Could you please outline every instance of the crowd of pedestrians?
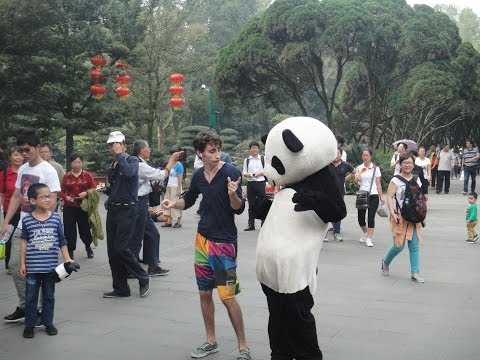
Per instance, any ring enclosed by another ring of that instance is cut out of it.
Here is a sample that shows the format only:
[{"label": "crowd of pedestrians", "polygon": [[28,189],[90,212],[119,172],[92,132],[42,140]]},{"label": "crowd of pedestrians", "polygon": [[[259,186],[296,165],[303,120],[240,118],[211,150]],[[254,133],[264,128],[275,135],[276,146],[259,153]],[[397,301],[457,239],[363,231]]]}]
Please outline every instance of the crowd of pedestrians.
[{"label": "crowd of pedestrians", "polygon": [[[111,132],[106,142],[112,158],[106,187],[97,187],[91,174],[83,168],[83,155],[75,153],[68,158],[69,170],[65,175],[62,166],[53,160],[51,145],[43,143],[36,133],[25,131],[18,136],[16,145],[10,149],[8,167],[0,173],[0,200],[3,205],[4,220],[1,231],[3,236],[12,228],[5,265],[10,271],[19,301],[14,312],[3,317],[6,322],[25,321],[24,338],[34,337],[34,327],[44,326],[48,335],[56,335],[58,331],[53,323],[54,283],[53,276],[60,252],[65,262],[72,262],[75,257],[78,232],[89,260],[95,256],[92,248],[94,228],[91,215],[82,205],[103,191],[107,196],[106,238],[108,258],[112,279],[112,289],[102,294],[104,298],[122,298],[132,296],[127,278],[137,279],[139,297],[145,297],[149,294],[151,277],[168,275],[169,270],[160,265],[160,233],[151,216],[150,200],[154,182],[165,181],[166,189],[162,203],[164,223],[161,227],[179,229],[182,225],[182,212],[195,204],[198,196],[202,196],[195,242],[194,269],[206,334],[205,341],[192,351],[192,358],[200,358],[219,351],[215,329],[213,289],[217,289],[218,295],[228,314],[237,337],[239,359],[252,359],[246,339],[241,308],[236,298],[241,290],[237,272],[237,232],[235,217],[243,212],[248,201],[248,222],[245,231],[255,231],[255,198],[266,196],[267,179],[262,175],[266,160],[260,153],[260,144],[253,140],[249,145],[249,155],[244,159],[241,173],[221,151],[222,141],[217,135],[201,133],[193,141],[196,157],[196,168],[189,187],[185,192],[183,188],[185,169],[181,161],[182,151],[171,151],[168,161],[162,170],[149,165],[151,150],[147,141],[137,140],[132,144],[130,156],[124,134],[118,131]],[[338,179],[339,191],[345,195],[345,183],[351,181],[368,194],[368,207],[356,209],[360,234],[359,241],[372,248],[376,216],[380,206],[389,210],[392,244],[381,261],[381,272],[387,276],[394,258],[409,244],[411,280],[420,283],[425,281],[420,275],[420,245],[423,221],[414,222],[404,216],[405,197],[411,182],[416,183],[426,197],[429,187],[437,194],[449,194],[451,177],[463,177],[463,194],[468,195],[466,212],[467,244],[476,242],[477,209],[476,178],[480,156],[472,140],[466,140],[465,148],[451,150],[448,144],[411,150],[406,143],[398,143],[390,164],[395,176],[390,181],[385,195],[382,188],[382,169],[375,163],[372,150],[367,148],[362,150],[362,162],[355,167],[347,162],[343,138],[337,136],[338,152],[330,167]],[[332,223],[334,241],[342,241],[341,222]],[[242,175],[246,182],[246,197],[241,188]],[[41,288],[41,305],[37,300]]]}]

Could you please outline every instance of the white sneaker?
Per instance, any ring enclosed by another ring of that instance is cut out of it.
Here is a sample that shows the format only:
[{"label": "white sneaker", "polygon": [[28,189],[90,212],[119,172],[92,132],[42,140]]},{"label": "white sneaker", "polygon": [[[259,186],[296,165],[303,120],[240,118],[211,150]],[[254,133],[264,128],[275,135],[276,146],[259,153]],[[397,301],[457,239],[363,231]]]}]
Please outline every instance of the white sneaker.
[{"label": "white sneaker", "polygon": [[426,282],[425,281],[422,277],[420,277],[418,273],[413,273],[411,276],[411,280],[415,282],[422,283]]},{"label": "white sneaker", "polygon": [[328,234],[328,230],[325,235],[323,240],[324,242],[328,242],[329,241]]},{"label": "white sneaker", "polygon": [[374,246],[372,240],[370,238],[366,238],[365,241],[366,246],[368,247],[372,247]]},{"label": "white sneaker", "polygon": [[364,243],[365,243],[365,242],[367,238],[367,233],[363,233],[360,239],[359,238],[359,242]]},{"label": "white sneaker", "polygon": [[381,270],[384,276],[389,276],[389,266],[384,263],[384,260],[382,260],[381,265]]},{"label": "white sneaker", "polygon": [[334,239],[338,242],[344,241],[343,240],[342,236],[338,233],[336,234],[334,234]]}]

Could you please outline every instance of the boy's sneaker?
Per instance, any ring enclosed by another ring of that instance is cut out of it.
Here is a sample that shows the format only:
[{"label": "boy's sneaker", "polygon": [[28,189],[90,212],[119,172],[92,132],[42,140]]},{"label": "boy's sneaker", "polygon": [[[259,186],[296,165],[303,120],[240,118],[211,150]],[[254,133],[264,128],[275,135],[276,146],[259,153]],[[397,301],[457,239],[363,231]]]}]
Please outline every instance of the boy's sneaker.
[{"label": "boy's sneaker", "polygon": [[54,336],[58,334],[58,332],[57,328],[53,325],[49,326],[46,326],[46,333],[50,336]]},{"label": "boy's sneaker", "polygon": [[462,192],[463,195],[467,195],[467,192],[465,191]]},{"label": "boy's sneaker", "polygon": [[467,239],[466,238],[465,243],[472,244],[476,242],[473,240]]},{"label": "boy's sneaker", "polygon": [[10,323],[15,322],[19,322],[24,320],[25,316],[25,310],[18,307],[17,307],[15,311],[11,314],[4,317],[5,322]]},{"label": "boy's sneaker", "polygon": [[337,233],[335,234],[334,235],[334,239],[338,242],[344,241],[343,240],[342,236],[338,233]]},{"label": "boy's sneaker", "polygon": [[23,334],[23,337],[26,338],[34,338],[34,328],[32,327],[25,327]]},{"label": "boy's sneaker", "polygon": [[250,354],[250,353],[249,349],[241,349],[239,352],[239,357],[238,355],[237,360],[251,360],[252,358]]},{"label": "boy's sneaker", "polygon": [[389,266],[385,264],[383,258],[381,264],[381,269],[384,276],[389,276]]},{"label": "boy's sneaker", "polygon": [[202,358],[210,354],[216,353],[220,350],[216,341],[213,345],[208,342],[206,342],[201,345],[197,347],[198,348],[191,352],[191,357],[194,358]]},{"label": "boy's sneaker", "polygon": [[372,241],[371,239],[367,237],[365,240],[365,243],[367,247],[372,247],[374,246]]},{"label": "boy's sneaker", "polygon": [[365,242],[367,238],[367,234],[365,233],[363,233],[359,240],[359,242],[364,243],[365,243]]},{"label": "boy's sneaker", "polygon": [[411,280],[415,282],[422,283],[426,282],[425,281],[422,277],[420,277],[418,273],[413,273],[411,276]]}]

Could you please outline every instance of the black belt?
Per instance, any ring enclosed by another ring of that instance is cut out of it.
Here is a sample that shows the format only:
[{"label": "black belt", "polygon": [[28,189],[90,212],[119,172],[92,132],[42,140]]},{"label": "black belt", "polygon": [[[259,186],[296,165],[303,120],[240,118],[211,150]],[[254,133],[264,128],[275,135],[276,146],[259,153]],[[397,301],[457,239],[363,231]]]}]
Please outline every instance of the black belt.
[{"label": "black belt", "polygon": [[137,203],[133,201],[131,202],[108,202],[107,205],[109,206],[113,206],[117,207],[122,206],[129,206],[134,205]]},{"label": "black belt", "polygon": [[149,194],[145,194],[147,195],[139,196],[138,197],[139,199],[148,198],[149,196]]}]

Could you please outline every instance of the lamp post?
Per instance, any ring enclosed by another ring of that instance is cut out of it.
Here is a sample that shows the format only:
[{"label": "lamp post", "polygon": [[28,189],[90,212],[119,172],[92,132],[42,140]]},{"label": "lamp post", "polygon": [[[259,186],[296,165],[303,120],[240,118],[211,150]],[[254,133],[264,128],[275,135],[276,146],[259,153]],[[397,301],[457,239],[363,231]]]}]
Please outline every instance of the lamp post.
[{"label": "lamp post", "polygon": [[209,121],[208,123],[210,128],[214,128],[217,127],[218,121],[218,116],[219,112],[213,110],[214,106],[213,101],[213,91],[211,88],[207,88],[207,87],[204,83],[201,88],[208,91],[209,103]]}]

